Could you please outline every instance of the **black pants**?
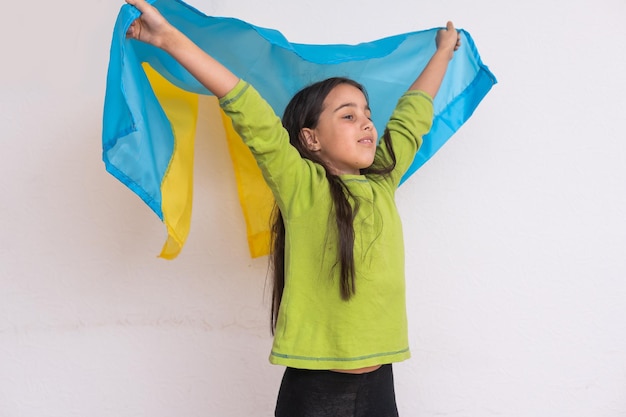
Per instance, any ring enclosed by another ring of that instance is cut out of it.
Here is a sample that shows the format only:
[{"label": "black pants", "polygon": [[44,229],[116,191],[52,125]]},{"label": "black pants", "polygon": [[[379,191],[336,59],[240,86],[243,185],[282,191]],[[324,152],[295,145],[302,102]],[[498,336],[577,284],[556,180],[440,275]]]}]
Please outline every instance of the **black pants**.
[{"label": "black pants", "polygon": [[351,374],[328,371],[306,370],[287,368],[283,377],[280,389],[275,413],[275,417],[398,417],[395,397],[392,366],[388,364],[375,371],[363,374]]}]

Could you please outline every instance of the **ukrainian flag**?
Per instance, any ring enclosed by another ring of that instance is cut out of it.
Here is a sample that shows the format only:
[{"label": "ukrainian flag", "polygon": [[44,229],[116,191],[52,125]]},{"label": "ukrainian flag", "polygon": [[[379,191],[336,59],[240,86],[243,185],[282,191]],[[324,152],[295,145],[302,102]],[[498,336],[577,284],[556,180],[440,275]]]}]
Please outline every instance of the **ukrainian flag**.
[{"label": "ukrainian flag", "polygon": [[[103,119],[103,159],[107,170],[135,193],[156,213],[166,226],[168,237],[160,256],[171,260],[179,254],[190,230],[193,184],[193,157],[199,94],[211,94],[171,57],[159,49],[137,41],[126,39],[126,31],[139,12],[133,6],[123,5],[115,25],[110,53]],[[346,76],[363,84],[368,92],[377,129],[381,133],[397,101],[423,69],[435,50],[436,29],[402,34],[357,45],[310,45],[289,43],[279,32],[255,26],[234,18],[209,17],[179,0],[149,0],[175,26],[234,73],[253,84],[280,117],[289,99],[304,86],[331,76]],[[450,63],[446,76],[434,103],[435,111],[434,123],[404,180],[426,162],[464,123],[496,82],[495,77],[483,63],[469,34],[461,29],[462,45]],[[272,197],[251,154],[234,131],[227,117],[223,117],[243,211],[246,220],[250,253],[254,257],[269,253],[269,219]]]}]

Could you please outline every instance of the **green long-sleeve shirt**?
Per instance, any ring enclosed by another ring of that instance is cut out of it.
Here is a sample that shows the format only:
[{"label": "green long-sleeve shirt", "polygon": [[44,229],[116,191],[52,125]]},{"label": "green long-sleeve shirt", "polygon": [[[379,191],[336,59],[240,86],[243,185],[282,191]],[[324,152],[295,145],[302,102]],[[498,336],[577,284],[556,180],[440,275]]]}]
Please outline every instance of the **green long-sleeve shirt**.
[{"label": "green long-sleeve shirt", "polygon": [[[341,179],[359,201],[359,207],[354,223],[355,237],[354,252],[356,279],[356,293],[348,302],[341,299],[339,288],[339,265],[337,261],[337,239],[333,205],[324,168],[317,163],[301,158],[297,150],[289,144],[288,134],[271,108],[249,84],[241,80],[232,91],[220,100],[220,105],[233,122],[234,127],[252,152],[281,210],[286,229],[285,260],[285,285],[270,359],[270,363],[305,369],[353,369],[405,360],[410,356],[406,313],[403,239],[401,223],[394,200],[395,192],[402,176],[411,164],[425,134],[430,130],[433,117],[432,99],[423,92],[409,91],[401,97],[387,127],[392,137],[398,165],[390,175],[385,177],[373,175],[342,175]],[[380,140],[374,164],[388,160],[388,151]]]}]

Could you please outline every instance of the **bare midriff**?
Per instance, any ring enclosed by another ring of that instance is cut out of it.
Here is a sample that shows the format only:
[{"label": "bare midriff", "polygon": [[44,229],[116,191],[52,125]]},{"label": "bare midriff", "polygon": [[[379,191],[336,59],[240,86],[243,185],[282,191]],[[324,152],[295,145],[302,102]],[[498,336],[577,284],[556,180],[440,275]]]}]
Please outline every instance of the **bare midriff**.
[{"label": "bare midriff", "polygon": [[359,374],[369,373],[378,369],[382,366],[380,365],[373,365],[375,366],[363,367],[365,368],[351,369],[333,369],[330,371],[342,373]]}]

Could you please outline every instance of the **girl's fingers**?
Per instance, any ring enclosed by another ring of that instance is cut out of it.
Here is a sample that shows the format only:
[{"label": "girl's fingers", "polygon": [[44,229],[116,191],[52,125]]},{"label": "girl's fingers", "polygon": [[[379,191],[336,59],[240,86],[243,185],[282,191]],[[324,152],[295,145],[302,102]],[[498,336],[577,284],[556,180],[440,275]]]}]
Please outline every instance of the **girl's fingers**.
[{"label": "girl's fingers", "polygon": [[125,0],[127,3],[135,7],[141,12],[143,13],[150,5],[144,0]]},{"label": "girl's fingers", "polygon": [[450,32],[454,32],[456,35],[456,42],[454,47],[454,51],[458,50],[460,46],[460,33],[456,30],[452,21],[448,21],[446,25],[446,31]]}]

